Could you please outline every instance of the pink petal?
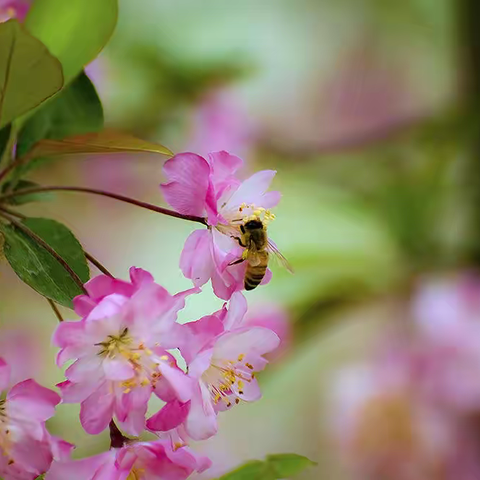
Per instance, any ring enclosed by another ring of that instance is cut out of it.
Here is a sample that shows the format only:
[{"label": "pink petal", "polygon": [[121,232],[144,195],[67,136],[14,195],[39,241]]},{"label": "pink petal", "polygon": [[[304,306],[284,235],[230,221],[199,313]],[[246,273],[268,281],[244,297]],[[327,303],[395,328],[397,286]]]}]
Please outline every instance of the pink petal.
[{"label": "pink petal", "polygon": [[261,285],[265,285],[269,283],[271,281],[272,277],[272,272],[268,267],[265,273],[265,274],[265,275],[260,284]]},{"label": "pink petal", "polygon": [[116,470],[114,465],[116,453],[114,450],[107,451],[98,455],[80,460],[65,462],[54,461],[46,477],[46,480],[91,480],[99,478],[95,474],[102,466],[106,466],[110,468],[113,474]]},{"label": "pink petal", "polygon": [[63,348],[77,343],[83,337],[84,327],[84,322],[78,321],[66,321],[59,323],[53,334],[52,338],[52,342],[55,346]]},{"label": "pink petal", "polygon": [[[28,435],[24,435],[22,440],[14,443],[11,449],[11,454],[15,463],[23,471],[31,472],[29,477],[19,477],[23,479],[28,478],[36,478],[36,476],[48,470],[52,461],[52,456],[50,446],[48,441],[42,441],[35,439]],[[17,480],[18,477],[5,475],[5,480]]]},{"label": "pink petal", "polygon": [[175,399],[167,404],[155,414],[147,420],[147,428],[153,431],[168,431],[173,429],[185,421],[190,409],[190,402],[183,403]]},{"label": "pink petal", "polygon": [[203,471],[211,466],[211,461],[206,457],[198,455],[192,450],[187,446],[182,447],[175,450],[167,446],[165,449],[165,453],[169,460],[178,465],[180,465],[186,468],[190,471],[198,471],[199,473]]},{"label": "pink petal", "polygon": [[133,287],[130,283],[104,275],[98,275],[85,284],[85,287],[90,297],[94,299],[100,299],[106,296],[116,293],[128,297],[132,295],[133,291]]},{"label": "pink petal", "polygon": [[129,271],[131,281],[135,288],[139,288],[144,285],[155,282],[151,273],[141,268],[131,267]]},{"label": "pink petal", "polygon": [[242,203],[253,204],[257,206],[263,206],[262,204],[263,196],[268,189],[277,171],[269,170],[264,170],[256,173],[243,182],[233,194],[228,201],[224,208],[225,210],[229,210],[233,209]]},{"label": "pink petal", "polygon": [[102,358],[96,355],[83,358],[76,361],[69,367],[67,369],[65,373],[66,378],[73,382],[87,382],[98,381],[103,377]]},{"label": "pink petal", "polygon": [[96,302],[87,295],[79,295],[73,299],[74,310],[76,314],[82,317],[86,317],[96,305]]},{"label": "pink petal", "polygon": [[102,431],[106,429],[113,415],[114,396],[110,391],[109,384],[106,382],[81,403],[80,420],[82,425],[86,432],[93,435],[101,433]]},{"label": "pink petal", "polygon": [[212,170],[214,183],[220,182],[231,176],[233,176],[237,170],[243,166],[243,160],[236,156],[229,153],[225,151],[220,151],[216,152],[213,152],[208,155],[208,161],[210,165]]},{"label": "pink petal", "polygon": [[113,316],[121,312],[122,308],[126,303],[129,298],[119,294],[114,293],[109,295],[105,297],[92,309],[87,318],[87,321],[98,320]]},{"label": "pink petal", "polygon": [[185,425],[188,435],[195,440],[201,440],[209,438],[216,434],[218,427],[216,418],[216,414],[214,410],[212,400],[206,386],[201,382],[199,382],[192,397],[189,414],[185,423]]},{"label": "pink petal", "polygon": [[269,191],[264,194],[261,201],[261,206],[264,208],[269,209],[274,207],[277,206],[281,199],[282,195],[279,191]]},{"label": "pink petal", "polygon": [[224,326],[225,330],[232,330],[240,326],[247,311],[248,307],[246,299],[241,292],[235,292],[232,296],[229,303],[228,312],[224,320]]},{"label": "pink petal", "polygon": [[245,401],[251,402],[259,400],[261,397],[261,392],[257,380],[254,378],[249,381],[244,381],[241,389],[238,388],[238,384],[236,383],[232,386],[232,390],[237,397]]},{"label": "pink petal", "polygon": [[118,358],[105,358],[102,363],[104,373],[106,379],[114,381],[124,381],[129,379],[133,377],[135,373],[133,367],[126,357],[118,356]]},{"label": "pink petal", "polygon": [[189,215],[203,216],[205,213],[205,206],[209,184],[210,167],[204,158],[192,153],[182,153],[175,156],[167,161],[164,165],[163,170],[170,183],[160,185],[162,192],[167,202],[178,212]]},{"label": "pink petal", "polygon": [[3,358],[0,358],[0,392],[6,390],[9,385],[10,380],[11,372],[10,368]]},{"label": "pink petal", "polygon": [[59,403],[61,399],[59,395],[53,391],[39,385],[33,380],[26,380],[19,383],[12,388],[6,396],[10,406],[14,406],[15,410],[21,412],[28,412],[28,418],[40,421],[44,421],[52,417],[55,412],[55,406]]},{"label": "pink petal", "polygon": [[212,356],[215,351],[211,348],[199,353],[195,358],[189,365],[188,370],[188,375],[194,379],[200,379],[201,375],[210,367]]},{"label": "pink petal", "polygon": [[120,425],[120,428],[130,435],[139,436],[145,428],[145,417],[152,390],[150,384],[149,386],[133,388],[128,394],[121,394],[122,411],[126,414],[123,419],[118,416]]},{"label": "pink petal", "polygon": [[181,370],[178,367],[169,365],[165,362],[161,362],[158,368],[162,375],[161,380],[160,378],[159,383],[164,380],[168,382],[175,393],[176,397],[182,402],[186,402],[190,399],[192,392],[192,380]]},{"label": "pink petal", "polygon": [[59,438],[52,436],[50,438],[50,444],[52,453],[55,460],[60,461],[68,461],[70,458],[72,452],[75,447],[74,445]]},{"label": "pink petal", "polygon": [[243,287],[243,281],[241,284],[235,281],[234,277],[227,271],[220,273],[216,270],[215,270],[211,277],[213,291],[217,297],[224,300],[228,300],[235,291],[240,291]]},{"label": "pink petal", "polygon": [[246,355],[251,354],[262,355],[271,351],[278,347],[280,340],[274,332],[268,329],[260,327],[250,327],[222,335],[214,346],[214,358],[229,359],[236,359],[241,354]]},{"label": "pink petal", "polygon": [[185,277],[191,279],[196,286],[201,286],[207,282],[211,277],[214,267],[210,251],[212,240],[211,232],[205,229],[192,232],[186,241],[180,257],[180,268]]},{"label": "pink petal", "polygon": [[182,355],[188,364],[192,361],[197,354],[211,342],[214,338],[223,333],[224,327],[217,315],[210,315],[202,318],[197,321],[184,324],[183,327],[189,334],[183,347],[179,347]]},{"label": "pink petal", "polygon": [[60,389],[63,403],[78,403],[82,402],[91,395],[98,388],[99,384],[95,382],[88,383],[84,382],[80,383],[74,383],[68,380],[55,385]]}]

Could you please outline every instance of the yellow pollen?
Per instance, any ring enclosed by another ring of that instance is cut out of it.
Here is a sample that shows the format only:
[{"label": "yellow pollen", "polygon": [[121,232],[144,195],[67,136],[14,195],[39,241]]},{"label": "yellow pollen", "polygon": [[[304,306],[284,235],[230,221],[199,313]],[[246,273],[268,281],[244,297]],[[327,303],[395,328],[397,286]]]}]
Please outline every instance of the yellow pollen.
[{"label": "yellow pollen", "polygon": [[185,445],[181,442],[175,442],[173,445],[173,449],[174,451],[178,450],[178,449],[183,447]]},{"label": "yellow pollen", "polygon": [[248,368],[252,370],[253,370],[254,367],[249,363],[248,362],[244,364],[248,367],[246,368]]},{"label": "yellow pollen", "polygon": [[238,357],[238,361],[240,362],[245,358],[245,354],[240,354]]},{"label": "yellow pollen", "polygon": [[152,355],[154,353],[149,349],[145,349],[146,354],[148,355]]},{"label": "yellow pollen", "polygon": [[238,383],[238,387],[239,389],[243,389],[244,385],[243,381],[239,380]]},{"label": "yellow pollen", "polygon": [[170,360],[169,359],[169,357],[167,355],[163,355],[159,358],[164,361]]},{"label": "yellow pollen", "polygon": [[145,387],[145,386],[149,385],[150,382],[146,379],[143,379],[141,382],[141,386]]}]

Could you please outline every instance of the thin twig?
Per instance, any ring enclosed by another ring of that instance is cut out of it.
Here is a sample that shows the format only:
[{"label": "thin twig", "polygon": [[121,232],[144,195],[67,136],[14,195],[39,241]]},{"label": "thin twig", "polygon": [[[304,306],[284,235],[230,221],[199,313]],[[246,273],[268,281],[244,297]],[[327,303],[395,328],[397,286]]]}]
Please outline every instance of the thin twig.
[{"label": "thin twig", "polygon": [[23,220],[27,218],[26,216],[18,212],[6,207],[2,205],[0,205],[0,210],[1,210],[8,214]]},{"label": "thin twig", "polygon": [[54,191],[77,192],[88,193],[103,196],[134,205],[169,216],[195,222],[208,226],[206,219],[202,217],[191,215],[185,215],[172,210],[171,210],[118,194],[101,190],[93,189],[84,187],[64,186],[46,186],[44,187],[34,187],[0,195],[0,203],[8,199],[30,194],[35,193]]},{"label": "thin twig", "polygon": [[94,257],[90,254],[88,252],[84,251],[86,258],[99,270],[104,274],[113,278],[115,277]]},{"label": "thin twig", "polygon": [[0,182],[12,171],[17,167],[24,163],[27,160],[23,157],[24,158],[18,158],[14,160],[14,161],[10,163],[1,171],[0,172]]},{"label": "thin twig", "polygon": [[22,223],[16,220],[12,216],[8,214],[3,210],[0,209],[0,216],[4,217],[7,220],[13,225],[29,237],[48,252],[58,261],[71,277],[72,279],[79,287],[85,294],[87,293],[82,281],[76,273],[60,255],[49,245],[45,241],[29,228]]},{"label": "thin twig", "polygon": [[63,322],[64,320],[59,310],[56,305],[51,299],[47,298],[46,299],[56,316],[59,322]]},{"label": "thin twig", "polygon": [[118,428],[113,419],[110,421],[109,428],[110,432],[111,448],[122,448],[124,445],[128,440],[128,438],[124,436]]}]

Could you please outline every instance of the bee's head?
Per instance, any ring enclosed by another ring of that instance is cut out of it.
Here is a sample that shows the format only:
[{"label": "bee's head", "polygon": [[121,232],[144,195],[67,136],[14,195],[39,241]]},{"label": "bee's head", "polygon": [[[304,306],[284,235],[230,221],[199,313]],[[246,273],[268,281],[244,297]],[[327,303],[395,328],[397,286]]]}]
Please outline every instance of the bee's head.
[{"label": "bee's head", "polygon": [[263,229],[263,224],[261,220],[257,219],[255,220],[251,220],[247,221],[244,225],[244,227],[246,230],[250,230]]}]

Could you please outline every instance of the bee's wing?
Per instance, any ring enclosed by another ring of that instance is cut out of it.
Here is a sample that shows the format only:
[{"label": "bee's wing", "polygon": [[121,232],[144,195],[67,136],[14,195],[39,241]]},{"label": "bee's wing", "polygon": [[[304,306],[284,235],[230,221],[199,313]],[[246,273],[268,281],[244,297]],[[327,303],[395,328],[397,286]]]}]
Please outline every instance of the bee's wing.
[{"label": "bee's wing", "polygon": [[254,242],[250,242],[250,244],[247,251],[248,252],[246,258],[248,262],[251,266],[256,266],[260,264],[261,260],[260,256],[258,255],[258,251]]},{"label": "bee's wing", "polygon": [[280,252],[274,243],[269,239],[268,240],[267,251],[268,251],[271,257],[276,259],[281,266],[287,269],[287,271],[293,274],[294,272],[292,267],[288,261]]}]

